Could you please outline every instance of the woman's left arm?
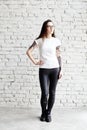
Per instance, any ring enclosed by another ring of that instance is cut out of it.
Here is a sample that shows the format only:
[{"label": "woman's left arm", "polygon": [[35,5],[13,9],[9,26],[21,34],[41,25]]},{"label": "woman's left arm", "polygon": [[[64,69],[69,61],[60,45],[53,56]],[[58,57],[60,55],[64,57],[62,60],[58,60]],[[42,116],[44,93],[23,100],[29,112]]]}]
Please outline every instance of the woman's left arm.
[{"label": "woman's left arm", "polygon": [[61,72],[62,66],[62,62],[60,52],[59,46],[57,47],[56,48],[56,52],[59,65],[59,73],[58,78],[59,80],[62,76],[62,70]]}]

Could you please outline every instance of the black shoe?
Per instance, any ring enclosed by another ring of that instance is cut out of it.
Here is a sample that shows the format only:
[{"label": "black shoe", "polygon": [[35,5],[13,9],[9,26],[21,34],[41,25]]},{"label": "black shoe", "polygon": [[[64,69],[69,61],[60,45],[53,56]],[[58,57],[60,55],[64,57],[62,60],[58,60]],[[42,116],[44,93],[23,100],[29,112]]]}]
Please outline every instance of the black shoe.
[{"label": "black shoe", "polygon": [[46,116],[45,122],[46,121],[47,122],[51,122],[52,121],[51,114],[50,115],[47,111]]},{"label": "black shoe", "polygon": [[46,118],[46,122],[51,122],[52,121],[51,116],[52,115],[47,115]]},{"label": "black shoe", "polygon": [[43,113],[40,118],[40,121],[45,121],[46,117],[45,113]]}]

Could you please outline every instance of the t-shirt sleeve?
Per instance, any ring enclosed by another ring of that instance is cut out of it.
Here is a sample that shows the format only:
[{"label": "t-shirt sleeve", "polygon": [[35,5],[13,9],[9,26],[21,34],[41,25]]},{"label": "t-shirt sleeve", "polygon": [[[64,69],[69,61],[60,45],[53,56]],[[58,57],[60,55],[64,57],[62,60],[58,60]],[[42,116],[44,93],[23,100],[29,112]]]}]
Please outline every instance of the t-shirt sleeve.
[{"label": "t-shirt sleeve", "polygon": [[38,40],[34,40],[34,41],[38,46]]},{"label": "t-shirt sleeve", "polygon": [[40,45],[41,41],[41,38],[37,39],[35,39],[35,43],[38,45]]},{"label": "t-shirt sleeve", "polygon": [[56,47],[61,46],[61,41],[58,39],[56,39]]}]

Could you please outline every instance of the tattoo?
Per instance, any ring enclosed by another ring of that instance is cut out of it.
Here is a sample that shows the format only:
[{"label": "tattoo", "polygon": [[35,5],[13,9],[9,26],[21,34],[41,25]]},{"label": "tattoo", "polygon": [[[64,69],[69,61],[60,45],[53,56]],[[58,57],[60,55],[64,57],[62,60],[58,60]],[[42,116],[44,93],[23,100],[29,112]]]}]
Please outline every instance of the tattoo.
[{"label": "tattoo", "polygon": [[59,46],[57,46],[56,49],[58,54],[57,57],[59,65],[60,71],[61,69],[61,64],[62,66],[61,59],[60,53]]},{"label": "tattoo", "polygon": [[36,42],[34,40],[33,44],[29,47],[30,50],[31,48],[36,46]]},{"label": "tattoo", "polygon": [[61,67],[61,56],[58,56],[57,59],[58,59],[59,67]]},{"label": "tattoo", "polygon": [[59,50],[59,46],[58,47],[57,45],[56,50]]},{"label": "tattoo", "polygon": [[57,59],[58,59],[59,67],[58,78],[59,80],[59,76],[61,71],[61,56],[58,56]]}]

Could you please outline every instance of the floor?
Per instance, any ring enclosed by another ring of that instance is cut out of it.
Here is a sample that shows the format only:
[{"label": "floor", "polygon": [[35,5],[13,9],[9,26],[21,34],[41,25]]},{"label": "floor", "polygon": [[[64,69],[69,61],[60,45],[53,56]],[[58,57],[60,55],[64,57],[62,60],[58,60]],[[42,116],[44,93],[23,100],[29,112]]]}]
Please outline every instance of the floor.
[{"label": "floor", "polygon": [[52,122],[49,123],[45,122],[41,122],[39,119],[40,113],[40,109],[34,109],[36,108],[30,109],[22,109],[14,108],[16,109],[12,108],[0,108],[0,130],[87,130],[87,108],[77,108],[79,109],[72,108],[74,109],[69,108],[65,109],[63,108],[59,108],[53,109],[52,116]]}]

